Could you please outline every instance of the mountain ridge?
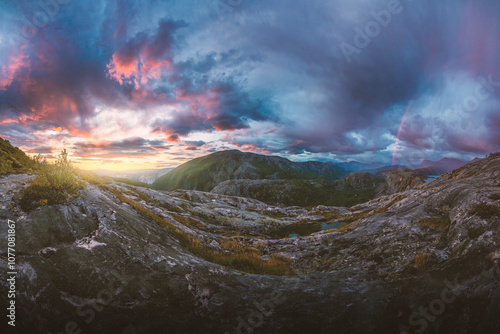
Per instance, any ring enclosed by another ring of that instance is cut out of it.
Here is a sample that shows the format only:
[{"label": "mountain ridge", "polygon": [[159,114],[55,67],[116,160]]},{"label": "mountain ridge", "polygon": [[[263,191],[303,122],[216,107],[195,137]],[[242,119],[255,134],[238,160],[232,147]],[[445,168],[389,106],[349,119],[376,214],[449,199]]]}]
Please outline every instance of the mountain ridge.
[{"label": "mountain ridge", "polygon": [[234,150],[214,152],[209,155],[194,159],[183,164],[156,180],[151,187],[155,189],[172,191],[178,189],[209,191],[221,183],[228,180],[246,179],[255,180],[259,179],[282,180],[299,179],[303,180],[310,179],[321,179],[327,182],[332,183],[344,176],[346,172],[339,167],[317,161],[299,162],[294,162],[282,157],[262,155]]}]

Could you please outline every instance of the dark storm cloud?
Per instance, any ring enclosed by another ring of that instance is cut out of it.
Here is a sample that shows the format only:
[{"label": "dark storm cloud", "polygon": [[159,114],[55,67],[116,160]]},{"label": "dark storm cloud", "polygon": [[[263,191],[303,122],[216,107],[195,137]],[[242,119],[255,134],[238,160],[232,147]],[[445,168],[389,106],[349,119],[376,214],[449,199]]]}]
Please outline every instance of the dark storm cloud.
[{"label": "dark storm cloud", "polygon": [[[500,2],[485,0],[442,1],[380,0],[247,1],[221,20],[213,7],[203,1],[154,1],[148,3],[124,0],[96,1],[71,1],[60,9],[33,38],[24,38],[21,33],[25,17],[31,20],[40,9],[36,1],[13,2],[3,6],[0,57],[0,128],[3,134],[29,144],[36,142],[36,133],[60,126],[74,137],[91,138],[99,108],[115,108],[118,115],[122,109],[142,111],[151,133],[181,145],[193,132],[235,131],[249,129],[257,123],[270,122],[278,130],[269,133],[244,136],[225,141],[245,149],[264,152],[281,152],[292,155],[306,152],[323,153],[332,152],[340,156],[378,151],[384,156],[398,135],[401,150],[418,148],[432,150],[436,155],[450,152],[481,153],[500,149],[500,88],[493,85],[487,100],[481,100],[473,113],[447,111],[473,93],[479,76],[500,82],[500,20]],[[124,139],[119,141],[79,143],[74,146],[84,155],[100,148],[114,154],[122,149],[140,154],[169,150],[170,145],[145,139]],[[369,31],[378,22],[379,31]],[[5,29],[14,31],[7,39]],[[187,144],[190,150],[200,146]]]},{"label": "dark storm cloud", "polygon": [[[359,53],[350,54],[350,63],[340,48],[342,42],[355,46],[356,29],[365,30],[368,24],[375,22],[375,16],[387,14],[390,1],[339,1],[335,3],[325,1],[289,2],[276,12],[272,24],[259,24],[253,27],[246,27],[249,49],[256,45],[272,59],[297,72],[302,73],[303,82],[282,80],[282,88],[301,90],[308,85],[315,85],[308,92],[321,95],[322,99],[311,98],[308,107],[312,117],[305,122],[295,121],[293,116],[281,132],[287,139],[289,152],[298,153],[303,151],[322,152],[351,152],[376,151],[384,148],[388,143],[383,137],[387,132],[396,135],[401,118],[409,102],[430,94],[438,95],[443,86],[443,76],[448,72],[467,72],[472,77],[500,72],[496,60],[500,55],[500,50],[494,41],[500,37],[499,21],[495,19],[500,12],[500,3],[491,1],[418,1],[391,1],[398,7],[397,14],[393,13],[386,27],[381,27],[380,32],[371,38],[362,33],[369,41],[368,45],[358,48]],[[388,120],[387,113],[395,107],[401,111]],[[493,117],[482,108],[478,111],[488,118]],[[422,143],[433,140],[423,132],[418,135],[427,138]],[[359,140],[359,135],[372,138]],[[411,113],[419,113],[418,108],[414,108]],[[267,6],[261,3],[262,11]]]},{"label": "dark storm cloud", "polygon": [[192,102],[193,108],[175,114],[172,119],[164,120],[157,120],[153,125],[153,132],[163,132],[172,136],[172,141],[176,141],[179,136],[185,136],[192,132],[201,131],[216,131],[233,130],[247,128],[249,120],[261,121],[276,118],[265,101],[258,99],[253,99],[245,92],[238,89],[236,85],[232,83],[218,83],[211,86],[207,92],[204,88],[199,88],[191,86],[188,88],[184,87],[179,92],[179,97]]},{"label": "dark storm cloud", "polygon": [[51,147],[41,146],[42,147],[38,147],[34,149],[33,149],[31,153],[44,154],[50,154],[52,153],[52,149]]},{"label": "dark storm cloud", "polygon": [[132,138],[119,141],[87,142],[76,142],[72,148],[77,155],[83,157],[89,157],[96,156],[110,158],[132,156],[149,156],[158,154],[158,150],[165,150],[169,149],[169,145],[164,145],[163,141],[153,140],[149,140],[142,138]]},{"label": "dark storm cloud", "polygon": [[[74,134],[89,134],[92,130],[86,121],[94,115],[96,105],[133,108],[145,108],[180,103],[191,107],[198,104],[193,94],[202,94],[208,90],[214,94],[219,108],[211,110],[209,116],[204,117],[205,125],[194,125],[191,130],[185,127],[176,132],[184,135],[199,129],[215,128],[228,129],[246,126],[246,119],[262,119],[266,117],[260,110],[259,101],[254,102],[230,80],[207,82],[199,82],[196,77],[199,73],[208,73],[216,62],[212,51],[200,62],[189,60],[176,66],[172,59],[176,32],[188,25],[185,21],[162,18],[153,28],[134,29],[137,33],[127,37],[130,26],[134,21],[135,11],[145,9],[132,2],[122,1],[109,1],[104,6],[94,0],[85,4],[77,3],[61,8],[57,17],[46,26],[39,30],[36,37],[31,39],[20,39],[20,44],[10,50],[14,62],[5,64],[5,68],[12,67],[12,77],[0,91],[0,114],[5,118],[9,115],[23,115],[33,121],[54,120]],[[15,6],[12,15],[29,16],[34,4],[28,3]],[[189,125],[197,122],[196,117],[190,121],[182,113],[176,123]],[[220,63],[229,62],[233,51],[220,55]],[[161,83],[153,87],[149,80]],[[178,102],[177,95],[185,99]],[[167,81],[162,83],[163,75]]]},{"label": "dark storm cloud", "polygon": [[206,144],[206,142],[202,141],[185,141],[185,143],[186,145],[196,147],[200,147]]}]

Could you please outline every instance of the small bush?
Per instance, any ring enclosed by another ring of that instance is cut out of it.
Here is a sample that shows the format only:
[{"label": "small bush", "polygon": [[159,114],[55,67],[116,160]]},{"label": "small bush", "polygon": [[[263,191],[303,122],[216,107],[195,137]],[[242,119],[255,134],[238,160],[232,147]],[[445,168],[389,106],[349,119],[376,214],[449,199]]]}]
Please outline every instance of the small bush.
[{"label": "small bush", "polygon": [[473,214],[477,214],[480,218],[486,219],[491,218],[495,216],[499,216],[500,214],[500,209],[498,206],[491,204],[484,203],[480,203],[473,206],[469,209],[469,213],[475,215]]},{"label": "small bush", "polygon": [[40,165],[40,171],[37,177],[33,180],[31,184],[23,190],[23,194],[20,203],[21,208],[27,212],[45,204],[51,205],[65,203],[72,195],[76,195],[83,185],[78,179],[70,162],[66,150],[63,150],[54,165]]},{"label": "small bush", "polygon": [[32,162],[33,169],[41,169],[41,167],[47,165],[48,163],[46,159],[47,158],[40,154],[37,155],[30,158]]}]

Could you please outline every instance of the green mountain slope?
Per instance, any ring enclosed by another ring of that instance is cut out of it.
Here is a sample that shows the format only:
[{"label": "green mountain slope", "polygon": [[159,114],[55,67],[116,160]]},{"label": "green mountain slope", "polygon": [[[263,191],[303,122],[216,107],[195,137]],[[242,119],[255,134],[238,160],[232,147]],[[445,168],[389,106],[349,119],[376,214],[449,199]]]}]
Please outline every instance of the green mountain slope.
[{"label": "green mountain slope", "polygon": [[187,189],[192,190],[209,191],[224,181],[238,179],[252,179],[289,180],[293,179],[302,180],[310,180],[321,179],[331,184],[345,175],[344,170],[336,166],[319,162],[293,162],[285,158],[274,156],[267,156],[251,153],[246,153],[235,150],[214,153],[203,157],[194,159],[176,168],[160,178],[152,185],[154,189],[164,190]]},{"label": "green mountain slope", "polygon": [[9,141],[4,139],[0,138],[0,174],[5,174],[11,172],[20,171],[28,169],[32,167],[34,163],[23,151],[18,148],[11,145]]}]

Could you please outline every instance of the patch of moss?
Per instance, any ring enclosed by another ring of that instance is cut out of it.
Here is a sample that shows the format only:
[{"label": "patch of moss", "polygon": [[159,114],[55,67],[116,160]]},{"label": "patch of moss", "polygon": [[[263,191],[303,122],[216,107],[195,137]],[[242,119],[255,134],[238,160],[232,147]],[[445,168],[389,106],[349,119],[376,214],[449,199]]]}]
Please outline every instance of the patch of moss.
[{"label": "patch of moss", "polygon": [[437,231],[444,231],[449,228],[451,222],[450,221],[449,217],[439,217],[435,218],[423,218],[419,220],[417,224],[421,227],[427,229]]},{"label": "patch of moss", "polygon": [[348,223],[352,223],[357,221],[369,215],[372,211],[370,210],[366,210],[360,212],[354,213],[350,215],[343,217],[343,222]]},{"label": "patch of moss", "polygon": [[[157,205],[167,210],[168,211],[179,213],[183,212],[184,211],[175,206],[170,204],[171,203],[165,202],[159,202]],[[186,207],[185,209],[187,209]]]},{"label": "patch of moss", "polygon": [[230,217],[211,215],[201,212],[192,210],[188,210],[189,213],[194,216],[199,218],[203,221],[213,225],[220,226],[224,226],[233,227],[233,221]]},{"label": "patch of moss", "polygon": [[190,216],[188,216],[177,214],[173,213],[175,214],[172,214],[173,218],[178,222],[188,227],[194,227],[200,229],[207,227],[199,221],[200,220],[195,219]]},{"label": "patch of moss", "polygon": [[129,186],[127,186],[125,187],[134,193],[142,200],[146,202],[150,202],[150,196],[145,193],[136,189],[136,188]]},{"label": "patch of moss", "polygon": [[457,252],[459,254],[463,253],[464,250],[465,252],[465,249],[469,246],[470,242],[469,238],[468,240],[466,240],[463,244],[458,247]]},{"label": "patch of moss", "polygon": [[500,193],[498,193],[496,194],[489,195],[491,196],[489,198],[494,201],[500,200]]},{"label": "patch of moss", "polygon": [[373,210],[372,214],[374,215],[377,214],[386,212],[391,207],[398,202],[399,202],[407,197],[406,196],[398,195],[391,201],[391,202],[382,207],[378,209]]},{"label": "patch of moss", "polygon": [[485,231],[484,227],[477,227],[475,228],[471,228],[467,229],[467,233],[470,239],[474,240],[475,239],[476,239],[484,233]]},{"label": "patch of moss", "polygon": [[427,265],[427,264],[429,261],[429,255],[425,254],[426,253],[423,253],[416,255],[415,260],[415,264],[418,268],[422,268]]},{"label": "patch of moss", "polygon": [[500,207],[496,206],[497,205],[485,203],[484,202],[472,206],[469,210],[469,214],[475,215],[477,214],[480,218],[487,219],[491,218],[495,216],[500,216]]},{"label": "patch of moss", "polygon": [[350,224],[346,224],[342,226],[337,229],[333,230],[330,231],[333,232],[347,232],[352,225],[352,223]]},{"label": "patch of moss", "polygon": [[327,222],[333,220],[339,219],[343,216],[336,211],[330,211],[328,212],[321,212],[315,213],[318,215],[324,218],[319,219],[318,222]]},{"label": "patch of moss", "polygon": [[268,217],[273,218],[282,218],[287,216],[287,215],[279,211],[275,211],[274,210],[270,211],[264,211],[264,212]]}]

